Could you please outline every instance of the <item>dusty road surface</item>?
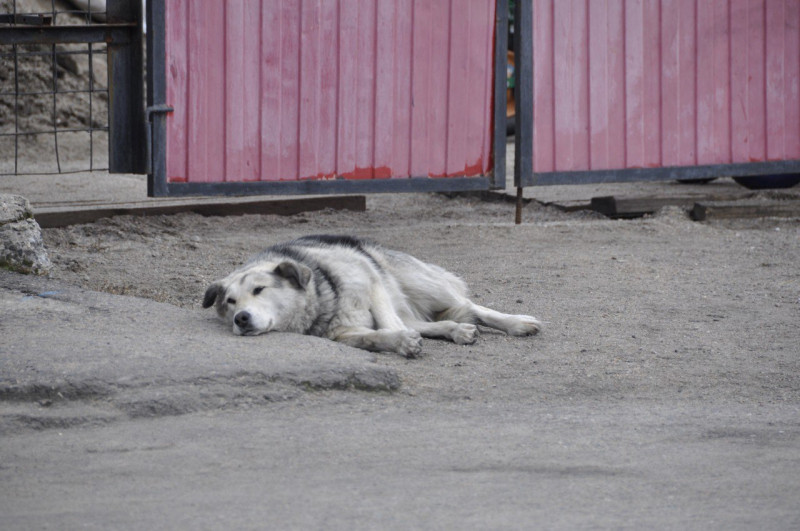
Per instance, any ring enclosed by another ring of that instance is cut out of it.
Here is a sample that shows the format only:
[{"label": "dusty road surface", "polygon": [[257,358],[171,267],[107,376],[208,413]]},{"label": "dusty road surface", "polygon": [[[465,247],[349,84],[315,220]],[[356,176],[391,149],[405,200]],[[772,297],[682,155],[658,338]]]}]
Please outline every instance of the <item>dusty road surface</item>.
[{"label": "dusty road surface", "polygon": [[[0,413],[0,511],[5,529],[323,529],[792,529],[800,526],[800,222],[796,219],[695,223],[673,208],[646,219],[615,221],[584,214],[567,214],[531,203],[516,227],[508,204],[432,195],[370,196],[366,213],[327,211],[285,218],[265,216],[206,218],[191,214],[151,218],[118,218],[44,233],[54,269],[51,278],[34,280],[5,273],[0,279]],[[299,235],[324,232],[364,235],[450,269],[468,281],[477,302],[510,312],[533,314],[548,324],[534,338],[511,338],[488,330],[470,347],[426,339],[422,358],[408,360],[389,354],[367,354],[321,340],[288,335],[235,338],[199,304],[205,287],[261,248]]]}]

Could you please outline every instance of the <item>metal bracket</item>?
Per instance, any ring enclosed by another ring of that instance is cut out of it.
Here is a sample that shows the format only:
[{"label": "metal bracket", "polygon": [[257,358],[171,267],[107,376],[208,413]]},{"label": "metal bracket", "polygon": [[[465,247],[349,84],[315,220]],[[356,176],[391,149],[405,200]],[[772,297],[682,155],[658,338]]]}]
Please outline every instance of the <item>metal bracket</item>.
[{"label": "metal bracket", "polygon": [[152,174],[152,169],[153,165],[152,160],[152,123],[151,116],[154,114],[160,114],[173,112],[174,108],[165,104],[159,104],[145,108],[146,136],[146,164],[147,174]]}]

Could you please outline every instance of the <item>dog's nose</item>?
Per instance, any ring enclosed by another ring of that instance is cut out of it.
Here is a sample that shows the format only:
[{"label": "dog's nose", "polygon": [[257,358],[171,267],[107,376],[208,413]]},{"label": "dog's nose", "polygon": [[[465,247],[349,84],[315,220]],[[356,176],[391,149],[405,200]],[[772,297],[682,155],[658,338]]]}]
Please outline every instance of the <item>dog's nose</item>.
[{"label": "dog's nose", "polygon": [[242,311],[235,314],[234,319],[234,324],[241,329],[246,329],[250,327],[251,315],[246,311]]}]

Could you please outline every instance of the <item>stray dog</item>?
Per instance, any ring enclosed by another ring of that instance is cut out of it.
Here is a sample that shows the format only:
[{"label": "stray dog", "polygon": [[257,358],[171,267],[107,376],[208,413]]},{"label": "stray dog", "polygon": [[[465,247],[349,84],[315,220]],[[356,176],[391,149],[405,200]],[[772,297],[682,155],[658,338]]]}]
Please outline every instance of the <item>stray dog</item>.
[{"label": "stray dog", "polygon": [[536,318],[525,315],[508,315],[473,303],[467,296],[466,283],[441,267],[423,262],[407,254],[385,248],[374,242],[349,236],[315,235],[272,246],[226,277],[211,284],[204,293],[203,308],[215,305],[218,313],[233,329],[236,335],[256,335],[273,331],[292,332],[328,338],[355,347],[372,351],[392,351],[412,358],[421,352],[421,337],[449,339],[458,344],[474,344],[478,331],[476,325],[491,327],[515,336],[534,335],[540,330],[541,324]]}]

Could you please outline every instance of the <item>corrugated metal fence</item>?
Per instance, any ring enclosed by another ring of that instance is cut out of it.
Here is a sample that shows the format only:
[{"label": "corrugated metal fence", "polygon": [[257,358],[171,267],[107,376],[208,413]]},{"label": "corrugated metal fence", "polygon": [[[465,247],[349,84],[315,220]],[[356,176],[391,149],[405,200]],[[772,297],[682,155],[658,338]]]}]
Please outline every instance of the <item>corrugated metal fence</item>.
[{"label": "corrugated metal fence", "polygon": [[800,10],[799,0],[533,0],[532,26],[532,94],[521,94],[525,112],[533,116],[532,138],[521,139],[526,156],[532,156],[532,170],[522,177],[522,184],[557,184],[574,182],[676,178],[800,171]]},{"label": "corrugated metal fence", "polygon": [[[175,109],[166,115],[166,185],[228,183],[384,180],[445,177],[469,178],[493,174],[493,111],[495,0],[318,0],[284,1],[258,0],[226,2],[215,0],[173,0],[162,3],[165,10],[165,103]],[[485,179],[466,187],[488,188],[491,183]],[[171,193],[181,193],[181,186],[171,186]]]}]

